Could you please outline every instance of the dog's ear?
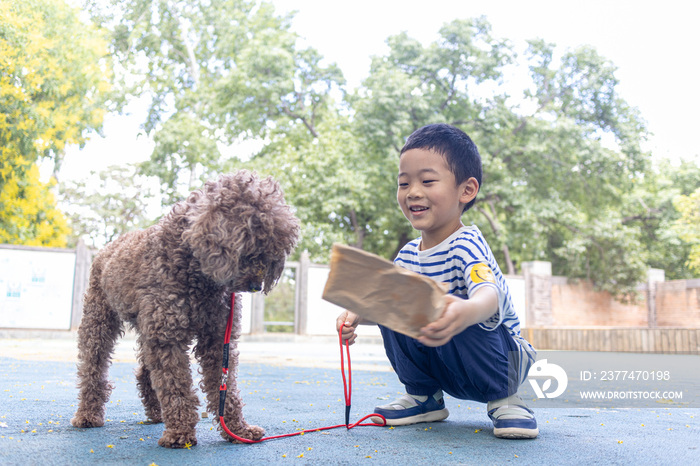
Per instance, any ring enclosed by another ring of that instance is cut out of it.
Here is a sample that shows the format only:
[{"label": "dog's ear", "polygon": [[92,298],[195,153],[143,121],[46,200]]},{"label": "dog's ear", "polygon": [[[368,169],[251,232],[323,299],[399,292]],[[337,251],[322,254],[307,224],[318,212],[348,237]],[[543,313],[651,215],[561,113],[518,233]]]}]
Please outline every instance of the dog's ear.
[{"label": "dog's ear", "polygon": [[284,270],[285,261],[281,260],[271,262],[266,268],[265,275],[263,281],[263,288],[262,292],[267,295],[277,283],[279,280]]},{"label": "dog's ear", "polygon": [[203,195],[198,201],[198,205],[192,208],[189,227],[183,232],[182,237],[191,250],[194,257],[199,261],[202,273],[218,283],[226,283],[236,276],[239,261],[237,244],[224,240],[231,237],[233,225],[227,219],[224,210],[210,201]]}]

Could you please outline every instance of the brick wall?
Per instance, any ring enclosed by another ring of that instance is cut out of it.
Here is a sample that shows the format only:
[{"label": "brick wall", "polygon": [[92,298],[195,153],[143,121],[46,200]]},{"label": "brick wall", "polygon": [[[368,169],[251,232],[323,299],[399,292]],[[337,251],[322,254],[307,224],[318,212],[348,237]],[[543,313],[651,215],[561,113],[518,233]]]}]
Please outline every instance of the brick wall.
[{"label": "brick wall", "polygon": [[[563,277],[552,277],[552,327],[588,327],[592,326],[621,327],[648,327],[648,312],[645,286],[640,287],[637,301],[633,304],[627,304],[613,299],[609,293],[595,291],[590,283],[585,281],[569,282]],[[700,279],[660,282],[656,284],[656,326],[661,327],[700,327]]]},{"label": "brick wall", "polygon": [[625,304],[616,300],[607,292],[599,292],[594,290],[592,284],[586,281],[569,282],[563,277],[552,277],[552,312],[555,326],[609,326],[644,327],[648,326],[646,299],[644,293],[640,293],[638,300],[635,304]]},{"label": "brick wall", "polygon": [[662,327],[700,327],[700,279],[694,279],[692,280],[677,280],[658,283],[656,291],[656,300],[657,326]]}]

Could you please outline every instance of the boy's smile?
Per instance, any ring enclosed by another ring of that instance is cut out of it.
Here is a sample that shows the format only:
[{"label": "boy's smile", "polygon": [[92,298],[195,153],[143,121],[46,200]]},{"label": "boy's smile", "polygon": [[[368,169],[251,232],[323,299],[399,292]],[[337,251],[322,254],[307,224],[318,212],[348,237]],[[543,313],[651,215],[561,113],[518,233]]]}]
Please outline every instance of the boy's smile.
[{"label": "boy's smile", "polygon": [[465,204],[475,197],[478,190],[478,184],[475,179],[471,178],[457,186],[454,175],[448,167],[445,157],[433,151],[424,149],[411,149],[400,155],[397,200],[404,214],[415,229],[422,232],[422,242],[421,249],[428,249],[440,243],[462,226],[461,215]]}]

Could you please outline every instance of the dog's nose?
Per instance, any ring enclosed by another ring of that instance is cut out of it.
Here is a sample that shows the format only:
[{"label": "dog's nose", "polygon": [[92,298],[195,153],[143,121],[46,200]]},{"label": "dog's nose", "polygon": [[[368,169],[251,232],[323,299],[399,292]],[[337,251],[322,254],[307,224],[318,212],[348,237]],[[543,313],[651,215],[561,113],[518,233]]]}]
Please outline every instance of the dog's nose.
[{"label": "dog's nose", "polygon": [[258,292],[262,290],[262,284],[257,282],[251,282],[249,285],[249,291],[252,293]]}]

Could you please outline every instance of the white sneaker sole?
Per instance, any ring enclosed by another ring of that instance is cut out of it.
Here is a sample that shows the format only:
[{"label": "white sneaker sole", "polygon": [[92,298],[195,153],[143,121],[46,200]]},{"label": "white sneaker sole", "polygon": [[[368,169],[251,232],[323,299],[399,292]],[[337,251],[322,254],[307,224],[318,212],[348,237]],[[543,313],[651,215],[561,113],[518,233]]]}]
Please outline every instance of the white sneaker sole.
[{"label": "white sneaker sole", "polygon": [[[446,408],[441,410],[433,411],[426,413],[403,418],[393,419],[386,419],[386,426],[398,426],[416,424],[416,423],[433,422],[441,421],[445,419],[449,416],[449,412]],[[382,419],[378,417],[370,417],[371,420],[376,423],[382,423]]]},{"label": "white sneaker sole", "polygon": [[512,427],[507,428],[494,428],[494,435],[499,438],[516,439],[533,439],[537,437],[539,433],[539,428],[531,429],[527,429]]}]

